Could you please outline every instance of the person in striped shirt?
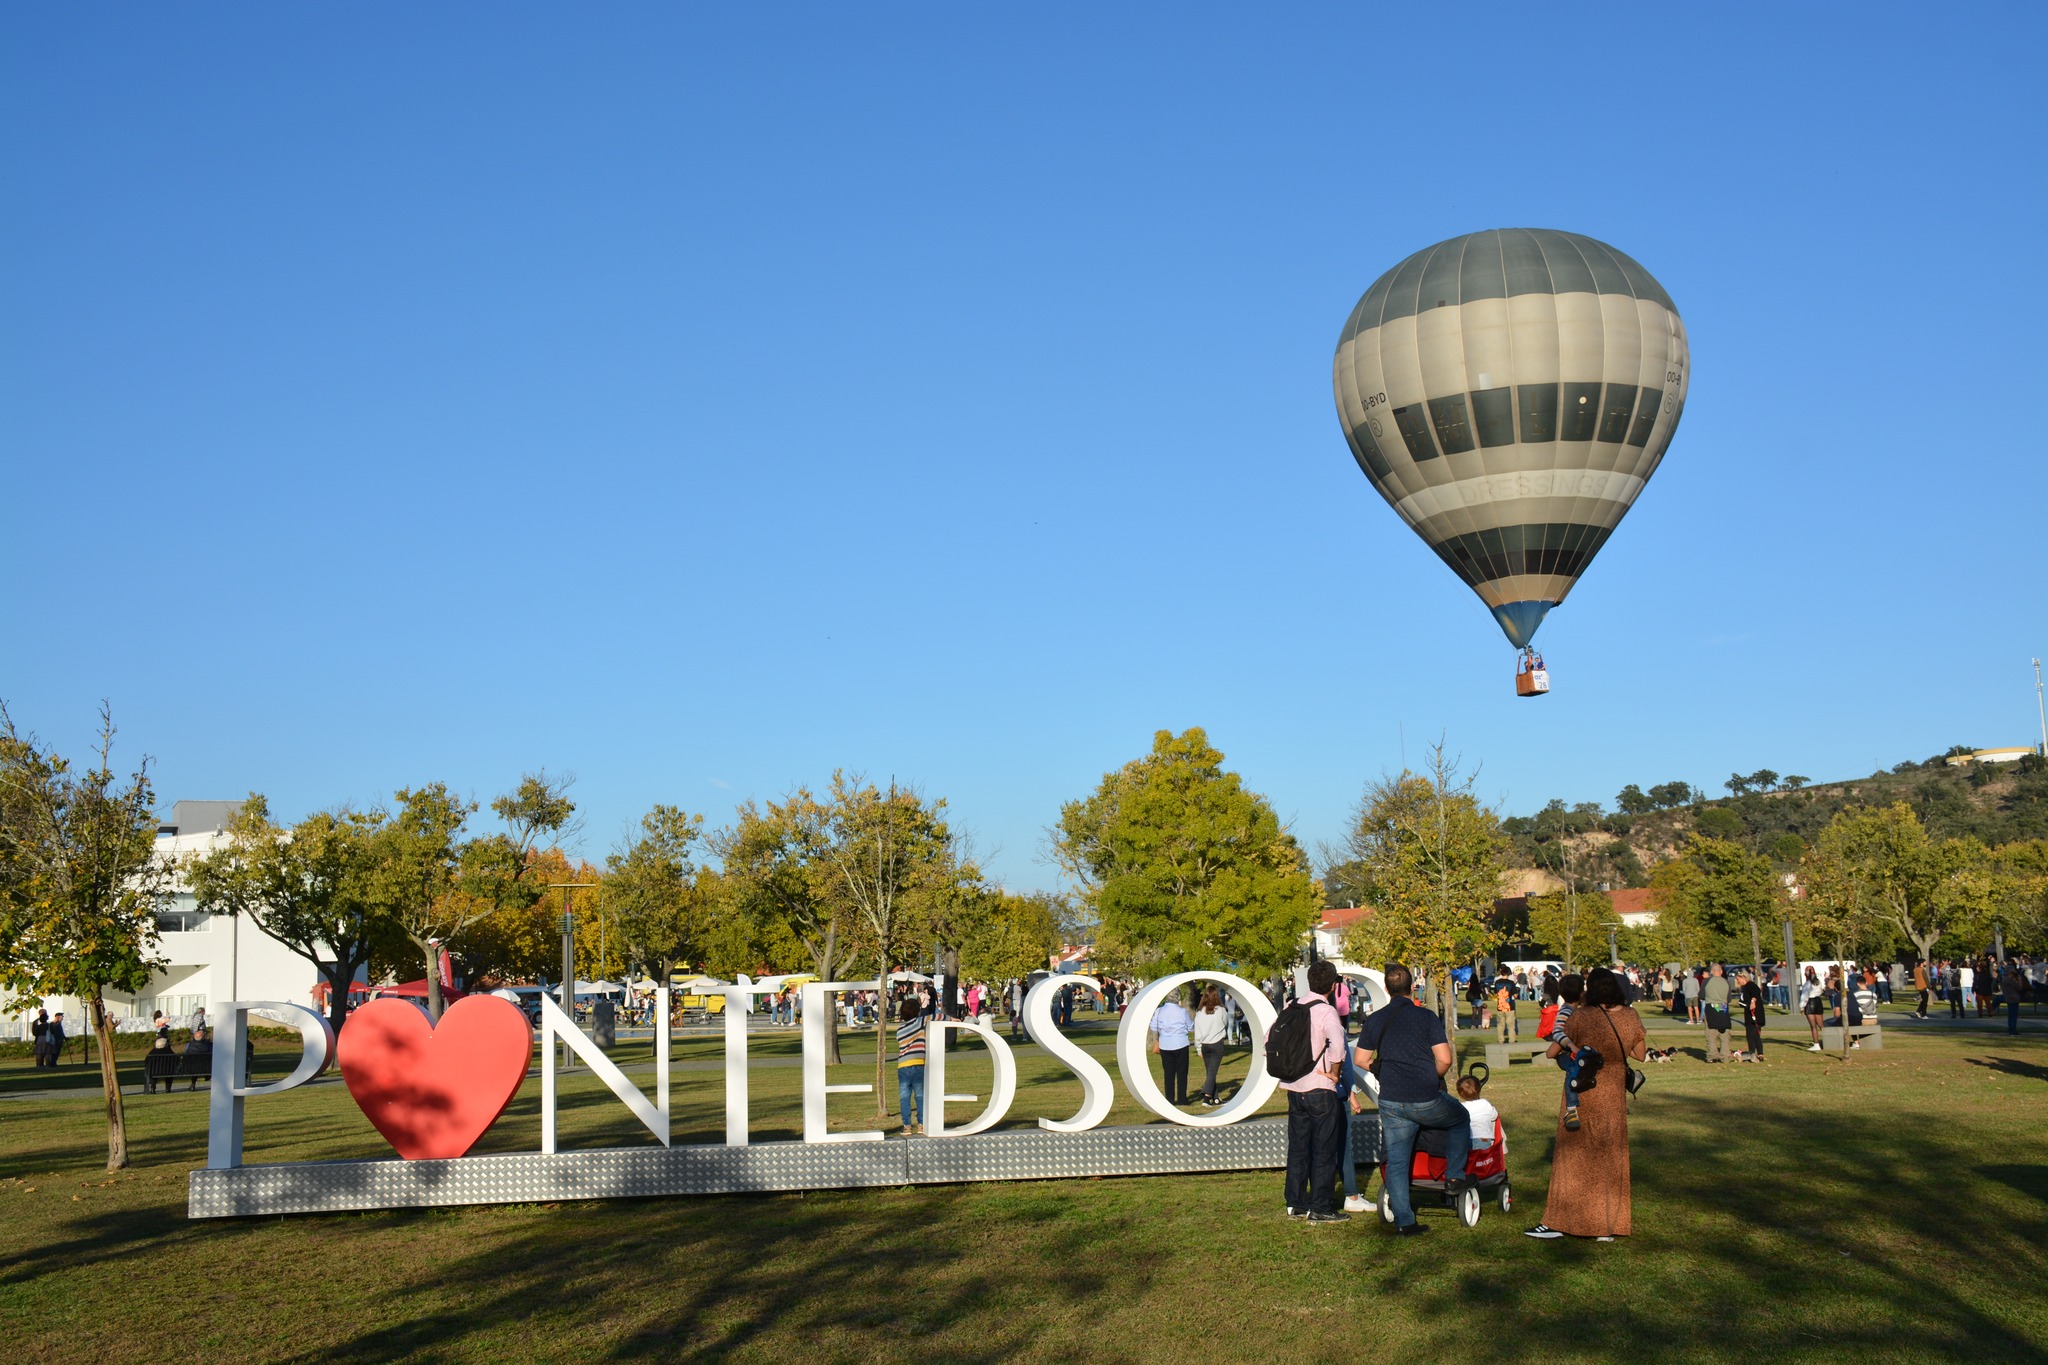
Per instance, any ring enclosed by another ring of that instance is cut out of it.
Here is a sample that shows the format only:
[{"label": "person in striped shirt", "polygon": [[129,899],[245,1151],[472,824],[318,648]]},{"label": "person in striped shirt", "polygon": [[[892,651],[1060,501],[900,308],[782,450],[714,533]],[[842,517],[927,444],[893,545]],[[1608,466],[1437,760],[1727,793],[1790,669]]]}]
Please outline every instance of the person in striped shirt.
[{"label": "person in striped shirt", "polygon": [[899,1085],[899,1108],[902,1119],[902,1136],[909,1137],[922,1134],[925,1096],[925,1066],[926,1034],[925,1023],[916,998],[905,998],[900,1005],[898,1026],[896,1030],[897,1070]]}]

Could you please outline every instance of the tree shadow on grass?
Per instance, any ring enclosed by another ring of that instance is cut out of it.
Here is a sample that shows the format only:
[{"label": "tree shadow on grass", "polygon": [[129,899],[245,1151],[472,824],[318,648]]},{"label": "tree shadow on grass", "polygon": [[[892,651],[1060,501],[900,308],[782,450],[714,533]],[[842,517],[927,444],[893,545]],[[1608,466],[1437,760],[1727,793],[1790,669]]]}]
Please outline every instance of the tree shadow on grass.
[{"label": "tree shadow on grass", "polygon": [[2041,1203],[2048,1204],[2048,1165],[1984,1165],[1976,1168],[1976,1173],[2009,1186],[2021,1194]]},{"label": "tree shadow on grass", "polygon": [[2048,1066],[2018,1060],[2008,1057],[1970,1057],[1965,1059],[1972,1065],[2019,1077],[2037,1080],[2048,1081]]},{"label": "tree shadow on grass", "polygon": [[[863,1356],[971,1323],[975,1344],[948,1346],[949,1361],[997,1362],[1023,1355],[1038,1341],[1044,1304],[1083,1308],[1098,1296],[1143,1294],[1157,1255],[1116,1230],[1107,1260],[1101,1222],[1074,1220],[1072,1192],[1040,1185],[1005,1210],[1001,1236],[1027,1237],[1045,1253],[1025,1269],[1005,1258],[984,1270],[987,1228],[958,1207],[967,1191],[954,1187],[567,1206],[504,1237],[470,1236],[391,1304],[388,1322],[288,1359],[305,1364],[432,1355],[515,1322],[569,1344],[585,1359],[721,1361],[750,1354],[767,1334],[802,1339],[823,1359]],[[558,1219],[603,1219],[605,1236],[565,1238]]]},{"label": "tree shadow on grass", "polygon": [[[1949,1188],[1916,1230],[1959,1249],[1964,1259],[2011,1267],[2014,1277],[2038,1283],[2048,1212],[2007,1199],[1958,1197],[1955,1189],[1971,1175],[1970,1145],[1937,1123],[1899,1124],[1874,1113],[1801,1111],[1797,1116],[1756,1108],[1732,1096],[1687,1096],[1687,1122],[1657,1125],[1631,1152],[1636,1234],[1609,1246],[1572,1238],[1540,1245],[1547,1254],[1519,1261],[1511,1282],[1476,1265],[1443,1287],[1405,1290],[1426,1313],[1447,1315],[1482,1307],[1513,1320],[1525,1340],[1582,1341],[1588,1324],[1585,1285],[1589,1274],[1612,1284],[1600,1310],[1600,1337],[1614,1343],[1668,1340],[1674,1324],[1670,1303],[1697,1308],[1700,1276],[1743,1290],[1715,1304],[1707,1328],[1716,1347],[1732,1358],[1778,1354],[1799,1340],[1851,1358],[2040,1359],[2045,1343],[1958,1293],[1954,1268],[1871,1213],[1862,1192],[1878,1191],[1894,1207],[1900,1190]],[[1696,1206],[1681,1244],[1667,1243],[1643,1211],[1678,1202]],[[2011,1166],[1976,1170],[2039,1202],[2043,1167]],[[1533,1178],[1544,1165],[1531,1142],[1518,1154],[1529,1190],[1515,1231],[1542,1217]],[[1894,1304],[1910,1304],[1922,1328],[1903,1356]]]}]

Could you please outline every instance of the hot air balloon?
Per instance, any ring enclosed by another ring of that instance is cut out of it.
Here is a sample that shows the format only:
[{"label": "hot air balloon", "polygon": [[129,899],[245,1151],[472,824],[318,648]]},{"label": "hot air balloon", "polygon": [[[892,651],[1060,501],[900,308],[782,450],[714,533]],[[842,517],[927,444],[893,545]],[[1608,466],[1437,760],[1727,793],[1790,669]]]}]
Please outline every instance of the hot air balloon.
[{"label": "hot air balloon", "polygon": [[1684,326],[1668,294],[1642,266],[1618,250],[1583,235],[1545,229],[1500,229],[1459,236],[1416,253],[1380,277],[1357,303],[1340,336],[1333,367],[1340,424],[1361,470],[1396,512],[1483,601],[1522,658],[1517,690],[1527,696],[1548,688],[1530,676],[1535,632],[1549,610],[1561,602],[1656,470],[1676,429],[1689,383],[1689,356]]}]

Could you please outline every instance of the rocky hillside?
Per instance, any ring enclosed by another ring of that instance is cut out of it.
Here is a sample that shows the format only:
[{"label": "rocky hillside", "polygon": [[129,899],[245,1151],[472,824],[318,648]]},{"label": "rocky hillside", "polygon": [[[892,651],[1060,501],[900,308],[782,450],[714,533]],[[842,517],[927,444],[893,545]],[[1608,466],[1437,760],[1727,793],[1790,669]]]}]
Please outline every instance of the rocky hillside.
[{"label": "rocky hillside", "polygon": [[2016,763],[1950,765],[1947,757],[1970,750],[1958,745],[1947,753],[1857,778],[1821,782],[1764,771],[1730,780],[1730,795],[1711,798],[1682,782],[1623,788],[1611,809],[1592,802],[1571,806],[1555,800],[1534,815],[1509,817],[1502,823],[1518,850],[1517,893],[1553,889],[1566,868],[1588,881],[1620,888],[1646,885],[1649,867],[1674,855],[1694,829],[1739,842],[1788,869],[1796,863],[1807,845],[1841,809],[1907,801],[1935,838],[1972,835],[1993,846],[2015,840],[2048,838],[2048,762],[2035,755]]}]

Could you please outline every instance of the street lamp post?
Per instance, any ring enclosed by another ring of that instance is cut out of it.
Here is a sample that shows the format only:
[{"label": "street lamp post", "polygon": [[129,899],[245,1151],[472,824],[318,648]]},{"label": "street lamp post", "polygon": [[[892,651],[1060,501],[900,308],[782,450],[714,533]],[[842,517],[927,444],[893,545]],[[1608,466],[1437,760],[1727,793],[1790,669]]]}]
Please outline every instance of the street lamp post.
[{"label": "street lamp post", "polygon": [[[561,924],[562,942],[562,978],[560,988],[560,1005],[573,1025],[575,1004],[575,983],[574,927],[572,897],[574,889],[587,889],[595,885],[586,883],[555,883],[548,886],[563,889]],[[562,1056],[561,1063],[564,1070],[574,1069],[574,1052],[565,1041],[561,1048]]]}]

